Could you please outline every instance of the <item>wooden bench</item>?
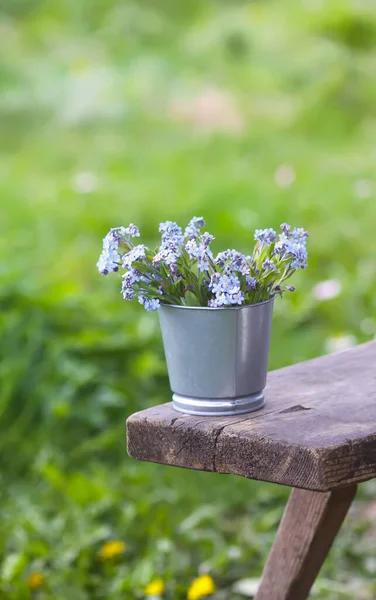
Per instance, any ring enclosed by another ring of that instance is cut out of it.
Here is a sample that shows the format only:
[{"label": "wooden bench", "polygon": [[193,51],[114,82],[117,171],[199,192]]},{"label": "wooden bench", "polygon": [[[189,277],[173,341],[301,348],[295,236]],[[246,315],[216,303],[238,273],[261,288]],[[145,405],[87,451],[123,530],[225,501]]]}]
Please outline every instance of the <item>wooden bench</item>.
[{"label": "wooden bench", "polygon": [[257,412],[233,417],[195,417],[174,412],[170,403],[154,407],[132,415],[127,422],[129,455],[137,459],[192,469],[239,475],[252,479],[282,484],[293,488],[262,576],[256,600],[302,600],[306,598],[353,500],[358,483],[376,477],[376,342],[370,342],[350,350],[305,362],[269,373],[265,408]]}]

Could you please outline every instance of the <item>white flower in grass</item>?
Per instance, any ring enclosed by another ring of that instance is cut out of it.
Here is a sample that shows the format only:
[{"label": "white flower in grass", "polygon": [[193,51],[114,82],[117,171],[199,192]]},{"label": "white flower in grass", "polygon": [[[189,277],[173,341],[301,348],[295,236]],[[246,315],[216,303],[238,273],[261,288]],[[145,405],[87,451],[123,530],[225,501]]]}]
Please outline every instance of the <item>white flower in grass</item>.
[{"label": "white flower in grass", "polygon": [[367,180],[359,180],[354,183],[353,188],[353,192],[357,199],[361,200],[369,198],[372,194],[372,189],[371,182]]},{"label": "white flower in grass", "polygon": [[88,194],[96,190],[98,186],[98,178],[95,173],[89,172],[82,172],[75,175],[72,184],[72,186],[75,192],[81,194]]},{"label": "white flower in grass", "polygon": [[283,164],[276,169],[274,176],[276,184],[281,188],[287,188],[291,186],[295,182],[296,176],[294,168],[291,165]]},{"label": "white flower in grass", "polygon": [[344,351],[352,347],[356,344],[356,339],[354,335],[350,334],[344,334],[328,338],[325,343],[325,349],[327,353],[331,353]]},{"label": "white flower in grass", "polygon": [[369,335],[374,335],[376,332],[376,320],[370,317],[363,319],[360,324],[360,329],[364,334]]},{"label": "white flower in grass", "polygon": [[328,300],[337,297],[341,293],[342,289],[342,285],[340,281],[335,279],[330,279],[322,281],[315,285],[312,291],[312,294],[314,298],[320,301]]}]

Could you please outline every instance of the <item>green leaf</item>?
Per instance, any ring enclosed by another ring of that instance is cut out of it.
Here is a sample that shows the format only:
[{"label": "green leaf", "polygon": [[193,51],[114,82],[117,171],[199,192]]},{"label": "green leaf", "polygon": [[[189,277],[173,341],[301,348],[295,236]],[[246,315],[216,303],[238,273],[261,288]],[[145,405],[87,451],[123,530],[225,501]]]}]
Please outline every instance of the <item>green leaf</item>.
[{"label": "green leaf", "polygon": [[1,576],[4,581],[12,581],[15,577],[20,576],[22,572],[25,568],[27,564],[27,557],[25,553],[11,553],[6,556],[2,564],[1,569]]},{"label": "green leaf", "polygon": [[193,292],[189,291],[187,291],[185,295],[186,305],[189,306],[200,306],[200,304],[199,300]]},{"label": "green leaf", "polygon": [[136,261],[132,263],[132,267],[143,273],[152,273],[152,270],[150,266],[143,262],[139,261]]}]

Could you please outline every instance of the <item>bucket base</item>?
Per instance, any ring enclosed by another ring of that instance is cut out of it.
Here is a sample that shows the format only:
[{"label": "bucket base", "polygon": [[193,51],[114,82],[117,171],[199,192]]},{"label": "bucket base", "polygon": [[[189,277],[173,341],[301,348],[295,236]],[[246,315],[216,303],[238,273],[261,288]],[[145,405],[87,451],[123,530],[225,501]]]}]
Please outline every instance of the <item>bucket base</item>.
[{"label": "bucket base", "polygon": [[210,416],[214,417],[221,416],[232,416],[255,411],[264,407],[264,391],[258,393],[237,398],[225,398],[221,399],[201,398],[193,398],[173,393],[173,408],[177,411],[182,413],[200,416]]}]

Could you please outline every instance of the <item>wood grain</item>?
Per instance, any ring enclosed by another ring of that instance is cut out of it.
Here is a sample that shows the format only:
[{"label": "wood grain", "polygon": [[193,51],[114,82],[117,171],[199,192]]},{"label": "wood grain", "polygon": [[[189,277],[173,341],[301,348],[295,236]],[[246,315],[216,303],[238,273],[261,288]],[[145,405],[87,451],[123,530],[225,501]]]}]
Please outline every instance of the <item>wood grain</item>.
[{"label": "wood grain", "polygon": [[262,580],[255,600],[305,600],[352,502],[356,492],[356,485],[331,492],[322,493],[296,489],[292,491],[270,554],[264,570]]},{"label": "wood grain", "polygon": [[151,408],[133,415],[127,421],[129,455],[137,459],[181,467],[241,475],[250,478],[318,491],[329,491],[373,478],[376,473],[376,341],[346,351],[305,362],[270,373],[268,379],[265,408],[257,412],[235,417],[195,417],[176,413],[170,403]]}]

